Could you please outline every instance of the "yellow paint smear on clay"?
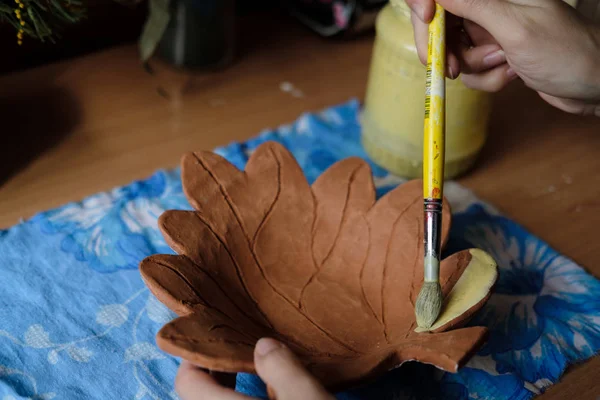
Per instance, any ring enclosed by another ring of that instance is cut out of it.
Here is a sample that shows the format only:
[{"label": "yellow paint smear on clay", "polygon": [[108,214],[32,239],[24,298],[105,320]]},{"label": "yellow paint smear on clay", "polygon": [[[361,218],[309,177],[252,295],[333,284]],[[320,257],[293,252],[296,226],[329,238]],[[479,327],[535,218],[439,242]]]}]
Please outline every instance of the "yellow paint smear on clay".
[{"label": "yellow paint smear on clay", "polygon": [[497,278],[497,264],[491,256],[482,250],[478,249],[469,249],[472,258],[459,279],[444,301],[444,305],[440,315],[434,324],[428,329],[416,328],[415,332],[433,331],[459,317],[485,298],[489,293]]}]

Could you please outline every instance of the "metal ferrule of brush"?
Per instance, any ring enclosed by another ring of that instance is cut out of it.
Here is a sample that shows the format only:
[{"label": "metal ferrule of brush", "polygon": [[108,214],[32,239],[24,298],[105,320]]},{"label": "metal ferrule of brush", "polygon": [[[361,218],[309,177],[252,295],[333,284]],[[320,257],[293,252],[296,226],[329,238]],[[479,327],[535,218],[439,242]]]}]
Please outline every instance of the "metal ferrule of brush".
[{"label": "metal ferrule of brush", "polygon": [[424,233],[424,278],[425,282],[437,282],[439,279],[439,273],[441,253],[441,237],[440,237],[442,218],[442,199],[424,199]]}]

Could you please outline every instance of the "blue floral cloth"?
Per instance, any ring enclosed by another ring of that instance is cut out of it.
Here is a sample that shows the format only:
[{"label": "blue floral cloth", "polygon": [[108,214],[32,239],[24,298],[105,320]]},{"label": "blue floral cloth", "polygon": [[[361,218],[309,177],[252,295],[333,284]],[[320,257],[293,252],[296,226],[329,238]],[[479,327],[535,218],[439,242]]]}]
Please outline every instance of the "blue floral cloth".
[{"label": "blue floral cloth", "polygon": [[[190,209],[181,189],[179,170],[157,172],[147,179],[45,212],[0,233],[0,399],[176,399],[173,383],[179,361],[159,350],[153,340],[158,329],[175,316],[152,296],[143,283],[137,268],[140,260],[153,253],[171,253],[157,229],[157,217],[166,209]],[[587,359],[600,350],[600,282],[570,260],[560,254],[457,184],[449,182],[445,192],[453,207],[454,216],[448,253],[475,245],[491,253],[499,263],[499,280],[494,295],[471,323],[491,327],[490,340],[458,374],[448,374],[426,365],[408,363],[368,386],[338,394],[339,399],[398,399],[405,398],[482,399],[528,399],[558,381],[567,365]],[[359,104],[353,101],[318,113],[303,115],[293,124],[265,133],[247,142],[232,144],[216,151],[242,169],[249,155],[262,141],[279,141],[292,151],[311,182],[335,161],[350,156],[366,157],[360,144]],[[264,384],[254,375],[240,374],[238,380],[237,391],[264,397]],[[404,181],[373,165],[378,194],[383,194]]]}]

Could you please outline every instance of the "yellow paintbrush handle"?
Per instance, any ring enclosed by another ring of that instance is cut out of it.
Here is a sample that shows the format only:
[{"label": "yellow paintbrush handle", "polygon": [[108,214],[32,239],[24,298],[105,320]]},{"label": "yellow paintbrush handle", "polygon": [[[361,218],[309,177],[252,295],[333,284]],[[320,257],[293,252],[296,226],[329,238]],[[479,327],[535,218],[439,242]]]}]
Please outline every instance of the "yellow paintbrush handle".
[{"label": "yellow paintbrush handle", "polygon": [[445,119],[445,64],[446,54],[445,31],[445,11],[440,5],[436,4],[435,16],[429,26],[429,44],[427,70],[426,95],[424,130],[424,156],[423,161],[424,199],[432,199],[441,200],[443,194]]},{"label": "yellow paintbrush handle", "polygon": [[424,204],[424,266],[423,285],[415,303],[415,314],[418,327],[431,327],[438,317],[443,304],[443,296],[439,280],[441,253],[441,236],[444,168],[445,102],[445,12],[440,6],[436,4],[435,16],[429,26],[429,44],[426,89],[426,105],[424,131],[423,178]]}]

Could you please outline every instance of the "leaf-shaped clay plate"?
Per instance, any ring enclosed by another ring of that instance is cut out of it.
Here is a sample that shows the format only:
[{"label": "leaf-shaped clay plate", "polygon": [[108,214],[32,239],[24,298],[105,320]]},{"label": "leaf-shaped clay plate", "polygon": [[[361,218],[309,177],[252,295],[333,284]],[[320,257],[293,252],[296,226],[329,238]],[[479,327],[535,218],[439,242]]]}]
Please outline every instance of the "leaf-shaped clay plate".
[{"label": "leaf-shaped clay plate", "polygon": [[[441,317],[429,332],[417,332],[413,306],[423,281],[423,219],[422,182],[417,180],[403,184],[376,201],[373,180],[368,164],[360,158],[349,158],[334,164],[310,186],[293,156],[280,144],[269,142],[257,147],[243,172],[212,152],[189,153],[182,158],[183,189],[194,211],[167,211],[159,218],[159,225],[167,242],[178,255],[154,255],[142,261],[140,268],[146,284],[159,300],[180,316],[163,327],[157,335],[158,347],[210,370],[226,372],[254,372],[253,348],[259,337],[270,336],[285,342],[328,389],[341,390],[375,377],[409,360],[432,364],[447,371],[456,372],[483,343],[487,332],[485,327],[461,328],[470,316],[483,306],[497,277],[495,261],[481,250],[473,249],[457,253],[441,262],[440,282],[446,301]],[[450,226],[451,210],[444,201],[442,243],[446,243]]]}]

